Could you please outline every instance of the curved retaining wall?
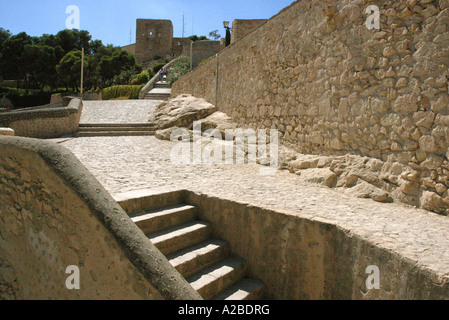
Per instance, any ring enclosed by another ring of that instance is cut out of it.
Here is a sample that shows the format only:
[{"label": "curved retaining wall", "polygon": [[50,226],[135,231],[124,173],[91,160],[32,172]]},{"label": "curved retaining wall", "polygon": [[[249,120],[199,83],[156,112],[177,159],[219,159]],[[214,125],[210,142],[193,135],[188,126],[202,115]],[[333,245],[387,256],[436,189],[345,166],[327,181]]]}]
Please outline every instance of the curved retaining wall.
[{"label": "curved retaining wall", "polygon": [[[203,98],[216,105],[219,110],[228,114],[242,127],[279,129],[282,142],[302,153],[311,154],[334,155],[352,154],[373,157],[392,164],[398,163],[397,168],[388,171],[383,182],[387,191],[396,190],[395,199],[441,213],[449,213],[449,106],[448,80],[449,76],[449,0],[398,1],[376,0],[347,1],[316,0],[296,2],[238,41],[172,85],[172,97],[185,93]],[[372,4],[380,9],[380,29],[369,30],[365,24],[368,17],[366,10]]]},{"label": "curved retaining wall", "polygon": [[[0,195],[0,299],[200,299],[200,297],[145,236],[116,202],[77,159],[74,155],[60,145],[36,139],[12,137],[0,137],[0,174],[1,178]],[[69,290],[65,285],[69,275],[65,273],[68,266],[78,266],[80,271],[80,290]]]},{"label": "curved retaining wall", "polygon": [[66,107],[59,104],[53,105],[22,109],[23,110],[4,113],[0,113],[0,127],[7,127],[12,128],[15,132],[16,136],[45,139],[48,138],[57,138],[66,135],[72,134],[78,130],[83,104],[80,99],[72,98]]}]

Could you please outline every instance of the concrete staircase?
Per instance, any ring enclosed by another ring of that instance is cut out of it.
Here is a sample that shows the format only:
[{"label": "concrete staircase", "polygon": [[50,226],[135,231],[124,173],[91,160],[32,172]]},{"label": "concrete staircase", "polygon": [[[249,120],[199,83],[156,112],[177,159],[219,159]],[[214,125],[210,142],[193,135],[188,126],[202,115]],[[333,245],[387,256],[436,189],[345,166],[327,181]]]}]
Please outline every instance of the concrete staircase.
[{"label": "concrete staircase", "polygon": [[170,97],[171,92],[171,88],[170,84],[164,81],[165,82],[158,82],[154,85],[153,89],[146,94],[145,95],[144,99],[151,100],[168,100]]},{"label": "concrete staircase", "polygon": [[[213,237],[213,229],[209,222],[196,220],[196,207],[182,203],[170,204],[166,203],[164,207],[150,210],[131,210],[139,214],[129,214],[132,220],[167,258],[172,265],[204,299],[225,300],[255,300],[262,299],[264,294],[264,284],[257,280],[246,278],[246,264],[244,260],[231,254],[228,242]],[[127,211],[126,206],[123,207]]]},{"label": "concrete staircase", "polygon": [[87,137],[110,136],[149,136],[154,135],[157,129],[154,125],[147,123],[138,123],[134,124],[80,124],[78,132],[75,133],[75,137]]}]

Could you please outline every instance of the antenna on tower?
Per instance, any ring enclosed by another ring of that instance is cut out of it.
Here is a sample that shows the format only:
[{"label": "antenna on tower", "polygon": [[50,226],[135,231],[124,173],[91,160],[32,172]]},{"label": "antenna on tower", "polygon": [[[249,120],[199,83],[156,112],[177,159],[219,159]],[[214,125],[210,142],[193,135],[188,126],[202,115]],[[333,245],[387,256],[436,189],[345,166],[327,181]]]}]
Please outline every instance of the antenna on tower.
[{"label": "antenna on tower", "polygon": [[186,28],[185,21],[185,17],[183,13],[183,25],[182,34],[182,38],[186,37],[185,36],[185,26]]}]

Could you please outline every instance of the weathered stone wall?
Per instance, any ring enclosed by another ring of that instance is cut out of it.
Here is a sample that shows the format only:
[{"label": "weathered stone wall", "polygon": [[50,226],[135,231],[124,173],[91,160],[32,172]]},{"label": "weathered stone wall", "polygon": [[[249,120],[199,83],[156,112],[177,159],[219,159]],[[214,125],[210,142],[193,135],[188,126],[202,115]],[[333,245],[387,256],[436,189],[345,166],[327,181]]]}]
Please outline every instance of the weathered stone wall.
[{"label": "weathered stone wall", "polygon": [[154,59],[155,56],[159,56],[163,58],[172,53],[173,25],[170,20],[137,19],[135,53],[137,63],[144,64]]},{"label": "weathered stone wall", "polygon": [[[61,146],[35,139],[0,137],[0,173],[1,177],[0,194],[0,299],[195,299],[199,297],[181,276],[152,244],[106,191],[70,152]],[[71,275],[65,273],[67,267],[73,265],[80,268],[80,290],[70,290],[66,289],[66,279]]]},{"label": "weathered stone wall", "polygon": [[[382,187],[393,190],[401,201],[442,213],[448,213],[449,164],[448,159],[449,135],[449,96],[448,92],[449,62],[449,0],[353,1],[312,0],[308,1],[297,1],[247,36],[222,51],[218,57],[201,66],[174,84],[171,95],[189,93],[206,99],[231,116],[240,125],[255,128],[276,128],[280,130],[282,141],[302,153],[333,155],[351,154],[374,157],[382,161],[388,168],[382,171]],[[370,4],[380,7],[380,30],[369,30],[364,23],[368,17],[365,11]]]},{"label": "weathered stone wall", "polygon": [[[292,212],[276,212],[244,204],[193,193],[186,191],[185,202],[199,207],[199,218],[212,224],[215,237],[226,240],[230,245],[232,253],[245,259],[248,266],[248,276],[263,281],[266,287],[268,299],[295,300],[338,300],[342,299],[349,300],[441,299],[445,300],[449,299],[449,280],[447,276],[423,267],[391,250],[384,249],[352,233],[337,226],[318,219],[311,220],[303,218]],[[369,266],[377,266],[379,270],[379,289],[369,289],[366,284],[370,274],[366,271]]]},{"label": "weathered stone wall", "polygon": [[193,67],[195,68],[202,62],[213,56],[225,48],[226,47],[219,42],[221,41],[216,41],[205,40],[201,41],[196,41],[193,45]]},{"label": "weathered stone wall", "polygon": [[121,47],[121,49],[135,55],[136,53],[136,44],[134,43],[135,44],[126,45],[128,46]]},{"label": "weathered stone wall", "polygon": [[233,21],[232,26],[231,43],[233,43],[239,40],[261,25],[267,21],[266,19],[255,19],[249,20],[237,19]]},{"label": "weathered stone wall", "polygon": [[8,127],[14,129],[16,135],[19,136],[44,139],[47,138],[55,138],[74,133],[78,130],[82,109],[82,101],[76,98],[71,100],[67,107],[54,107],[51,105],[40,107],[28,108],[0,114],[0,127]]},{"label": "weathered stone wall", "polygon": [[189,53],[190,51],[190,44],[192,41],[191,39],[187,38],[173,38],[172,45],[172,55],[177,57],[178,56],[182,55],[185,50],[187,50]]}]

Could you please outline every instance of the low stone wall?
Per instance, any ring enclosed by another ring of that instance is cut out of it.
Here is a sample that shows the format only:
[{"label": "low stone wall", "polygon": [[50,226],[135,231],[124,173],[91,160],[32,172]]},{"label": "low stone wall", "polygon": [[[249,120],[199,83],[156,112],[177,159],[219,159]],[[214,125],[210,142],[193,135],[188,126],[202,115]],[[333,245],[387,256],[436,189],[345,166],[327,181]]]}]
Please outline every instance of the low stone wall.
[{"label": "low stone wall", "polygon": [[[323,221],[303,218],[292,212],[273,211],[191,192],[184,191],[185,203],[198,206],[199,219],[210,222],[213,227],[215,237],[226,240],[230,245],[232,253],[245,259],[248,265],[249,277],[261,280],[266,285],[267,299],[294,300],[370,300],[383,299],[387,300],[404,299],[449,299],[449,280],[447,273],[443,275],[422,267],[414,261],[403,257],[393,251],[381,248],[349,231]],[[377,266],[379,271],[379,288],[369,289],[367,283],[371,284],[369,266]]]},{"label": "low stone wall", "polygon": [[22,109],[15,111],[4,113],[0,113],[0,127],[7,127],[12,128],[17,136],[46,139],[44,138],[57,138],[66,135],[70,135],[78,130],[83,105],[80,99],[75,98],[71,100],[65,108],[62,104],[56,104],[38,107]]},{"label": "low stone wall", "polygon": [[[1,178],[0,195],[0,299],[193,299],[199,299],[198,295],[145,236],[122,209],[74,155],[60,145],[36,139],[9,137],[0,137],[0,174]],[[66,271],[69,266],[79,267],[80,290],[69,290],[65,284],[70,275]]]},{"label": "low stone wall", "polygon": [[[294,3],[245,37],[225,49],[217,56],[176,82],[172,88],[172,97],[187,93],[204,98],[232,117],[239,126],[257,129],[269,128],[278,129],[283,143],[301,153],[321,155],[339,155],[350,154],[375,158],[389,163],[390,169],[383,179],[387,190],[398,189],[397,199],[405,203],[445,214],[449,213],[449,163],[448,158],[449,136],[449,95],[448,91],[449,65],[449,28],[449,0],[410,1],[364,0],[355,2],[326,0],[300,1]],[[375,4],[380,10],[380,29],[368,30],[366,8]]]}]

